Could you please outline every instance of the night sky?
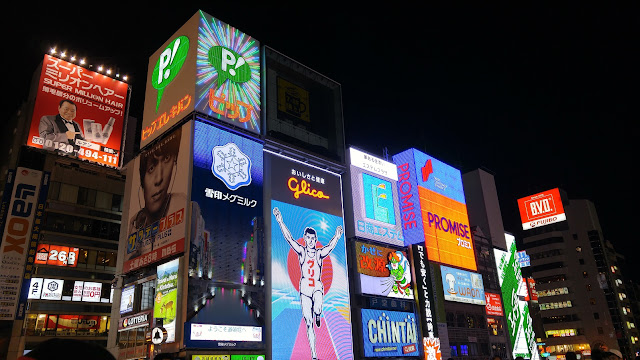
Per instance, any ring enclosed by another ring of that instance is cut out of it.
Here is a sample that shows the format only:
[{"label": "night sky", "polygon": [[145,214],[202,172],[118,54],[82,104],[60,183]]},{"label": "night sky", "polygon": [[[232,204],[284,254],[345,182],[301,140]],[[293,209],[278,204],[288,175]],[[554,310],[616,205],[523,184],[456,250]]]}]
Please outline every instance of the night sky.
[{"label": "night sky", "polygon": [[632,155],[639,138],[638,123],[640,45],[640,2],[555,3],[481,5],[457,1],[457,5],[422,3],[418,9],[400,1],[345,10],[346,2],[288,3],[276,6],[235,1],[177,2],[170,7],[161,2],[144,11],[131,9],[133,2],[85,3],[69,5],[21,5],[12,13],[4,11],[3,33],[5,92],[2,109],[9,117],[27,97],[32,73],[50,47],[74,49],[94,64],[103,63],[118,67],[131,77],[132,94],[131,115],[141,118],[148,57],[198,10],[202,10],[341,84],[347,144],[381,157],[386,146],[391,156],[412,146],[460,169],[463,173],[483,166],[495,175],[506,230],[518,234],[520,227],[516,199],[557,186],[566,190],[570,198],[585,198],[595,202],[605,237],[632,262],[639,247],[633,210],[640,194],[631,174],[637,163]]}]

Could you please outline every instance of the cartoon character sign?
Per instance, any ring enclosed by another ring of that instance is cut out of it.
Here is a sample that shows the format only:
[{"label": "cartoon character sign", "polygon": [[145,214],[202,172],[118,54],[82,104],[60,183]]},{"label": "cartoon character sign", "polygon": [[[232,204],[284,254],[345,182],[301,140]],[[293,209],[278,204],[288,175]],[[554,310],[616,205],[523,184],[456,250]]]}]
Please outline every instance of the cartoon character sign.
[{"label": "cartoon character sign", "polygon": [[397,298],[414,299],[410,265],[405,252],[375,245],[357,242],[356,245],[356,250],[358,261],[357,265],[360,276],[361,290],[362,294],[367,294]]}]

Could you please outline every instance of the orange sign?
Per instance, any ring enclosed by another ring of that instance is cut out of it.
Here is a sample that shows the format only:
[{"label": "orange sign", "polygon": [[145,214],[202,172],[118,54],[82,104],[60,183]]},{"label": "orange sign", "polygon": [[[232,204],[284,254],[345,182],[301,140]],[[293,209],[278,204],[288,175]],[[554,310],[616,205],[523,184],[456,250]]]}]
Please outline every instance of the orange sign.
[{"label": "orange sign", "polygon": [[431,338],[423,337],[423,347],[425,356],[424,359],[427,360],[441,360],[442,356],[440,346],[440,338]]},{"label": "orange sign", "polygon": [[518,199],[518,203],[523,229],[526,230],[566,220],[566,217],[558,188],[554,188],[543,192],[526,197]]},{"label": "orange sign", "polygon": [[59,266],[63,266],[76,267],[79,253],[79,248],[68,247],[64,246],[43,244],[39,244],[37,248],[36,255],[34,262],[36,264],[43,264]]},{"label": "orange sign", "polygon": [[428,259],[432,261],[443,263],[475,271],[477,267],[473,247],[466,205],[443,195],[419,186],[419,195]]}]

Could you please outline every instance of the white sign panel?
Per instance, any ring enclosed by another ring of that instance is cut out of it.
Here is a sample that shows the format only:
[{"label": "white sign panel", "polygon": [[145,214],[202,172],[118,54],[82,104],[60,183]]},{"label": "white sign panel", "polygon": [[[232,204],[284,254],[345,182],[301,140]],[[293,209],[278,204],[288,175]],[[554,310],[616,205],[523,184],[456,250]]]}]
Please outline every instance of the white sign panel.
[{"label": "white sign panel", "polygon": [[28,299],[40,299],[41,297],[43,282],[44,278],[31,278],[30,286],[28,295]]},{"label": "white sign panel", "polygon": [[57,279],[44,279],[42,289],[41,299],[46,300],[61,300],[62,296],[62,292],[63,286],[64,281]]},{"label": "white sign panel", "polygon": [[8,208],[6,210],[6,218],[4,230],[2,234],[0,253],[0,287],[3,295],[0,304],[0,320],[14,320],[19,299],[22,280],[28,249],[32,224],[36,210],[42,176],[42,172],[20,167],[16,170],[14,183]]},{"label": "white sign panel", "polygon": [[101,293],[102,289],[102,283],[92,282],[85,282],[82,294],[82,301],[89,302],[100,302]]},{"label": "white sign panel", "polygon": [[191,323],[191,340],[225,341],[262,341],[262,327],[242,326],[218,325],[200,324],[195,324]]}]

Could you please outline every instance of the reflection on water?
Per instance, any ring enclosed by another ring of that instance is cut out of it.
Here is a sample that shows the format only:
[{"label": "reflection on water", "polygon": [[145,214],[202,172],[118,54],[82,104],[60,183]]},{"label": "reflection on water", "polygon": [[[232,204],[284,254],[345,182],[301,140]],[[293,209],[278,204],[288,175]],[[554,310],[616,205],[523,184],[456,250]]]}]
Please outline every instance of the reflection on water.
[{"label": "reflection on water", "polygon": [[238,289],[220,288],[216,288],[214,297],[202,301],[205,303],[197,311],[194,317],[189,320],[191,323],[206,324],[232,325],[251,326],[262,326],[264,314],[264,301],[260,301],[260,293],[246,291]]}]

